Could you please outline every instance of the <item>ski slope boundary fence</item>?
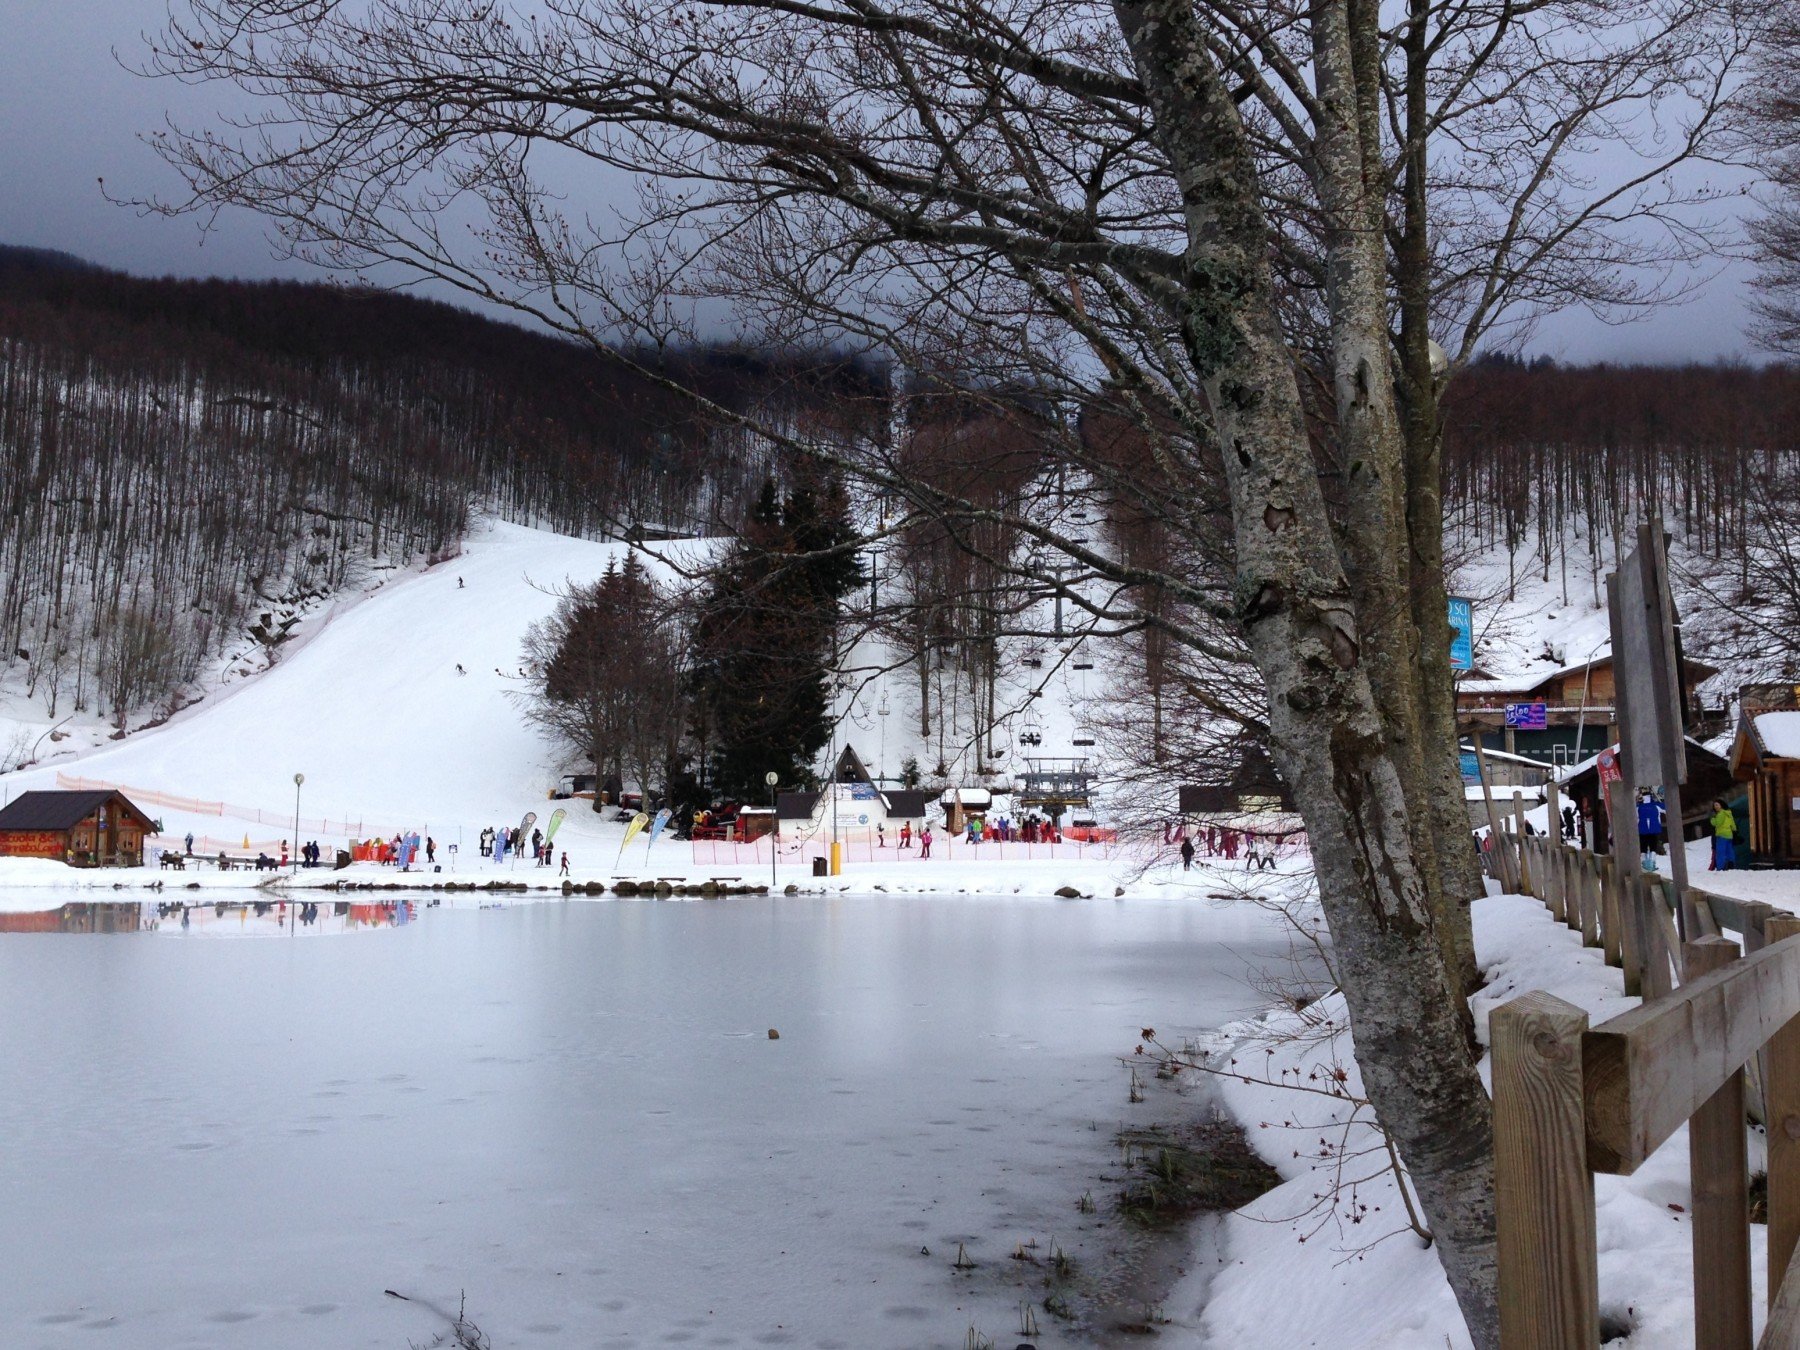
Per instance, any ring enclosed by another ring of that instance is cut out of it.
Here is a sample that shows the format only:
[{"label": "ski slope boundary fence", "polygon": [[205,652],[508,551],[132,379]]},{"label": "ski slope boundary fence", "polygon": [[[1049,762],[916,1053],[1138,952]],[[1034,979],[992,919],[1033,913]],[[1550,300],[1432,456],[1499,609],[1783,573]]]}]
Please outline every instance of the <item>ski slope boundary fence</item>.
[{"label": "ski slope boundary fence", "polygon": [[[1146,864],[1161,858],[1179,858],[1178,843],[1165,843],[1159,834],[1145,833],[1099,842],[1035,842],[987,840],[971,845],[963,835],[939,834],[934,840],[930,858],[923,858],[916,837],[909,848],[899,848],[897,836],[890,832],[884,844],[871,831],[840,832],[839,839],[845,863],[1072,861],[1123,861]],[[772,841],[768,836],[749,842],[692,841],[693,863],[706,866],[770,864],[770,843],[777,842],[777,862],[794,863],[830,855],[830,834],[822,831],[803,837]],[[1259,841],[1260,849],[1272,856],[1286,857],[1307,851],[1304,835],[1293,835],[1281,841]]]},{"label": "ski slope boundary fence", "polygon": [[[225,802],[207,801],[99,780],[78,777],[58,772],[56,776],[57,788],[65,790],[120,791],[141,807],[156,807],[189,815],[225,817],[250,823],[281,827],[291,832],[295,829],[296,819],[294,813],[263,809]],[[362,837],[364,822],[301,817],[298,821],[299,832],[303,835]]]}]

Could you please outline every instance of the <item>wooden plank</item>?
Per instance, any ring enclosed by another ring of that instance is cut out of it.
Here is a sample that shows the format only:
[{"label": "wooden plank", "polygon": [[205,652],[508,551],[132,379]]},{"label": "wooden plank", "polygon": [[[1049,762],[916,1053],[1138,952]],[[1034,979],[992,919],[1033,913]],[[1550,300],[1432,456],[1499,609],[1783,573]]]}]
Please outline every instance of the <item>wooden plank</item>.
[{"label": "wooden plank", "polygon": [[1642,961],[1641,971],[1642,995],[1647,1000],[1665,998],[1675,986],[1671,973],[1671,935],[1659,922],[1660,899],[1653,895],[1651,877],[1640,871],[1628,872],[1627,894],[1631,901],[1631,920],[1637,933]]},{"label": "wooden plank", "polygon": [[[1625,967],[1620,915],[1612,860],[1590,853],[1588,858],[1593,871],[1593,883],[1599,908],[1602,945],[1606,964],[1616,967]],[[1625,979],[1626,993],[1636,993],[1636,971],[1627,969]]]},{"label": "wooden plank", "polygon": [[1577,851],[1570,851],[1570,865],[1573,885],[1580,896],[1583,945],[1589,947],[1602,946],[1599,894],[1590,855]]},{"label": "wooden plank", "polygon": [[1629,1174],[1785,1024],[1800,1013],[1800,940],[1787,939],[1739,961],[1730,970],[1702,975],[1664,999],[1646,1003],[1606,1022],[1583,1038],[1589,1162],[1596,1171]]},{"label": "wooden plank", "polygon": [[[1751,1350],[1753,1342],[1751,1269],[1744,1075],[1741,1067],[1728,1074],[1718,1089],[1700,1106],[1691,1119],[1689,1133],[1696,1340],[1697,1350]],[[1737,944],[1719,936],[1706,936],[1686,944],[1683,965],[1691,978],[1720,973],[1728,976],[1739,960]]]},{"label": "wooden plank", "polygon": [[1498,1237],[1500,1339],[1503,1350],[1592,1350],[1599,1340],[1596,1237],[1593,1180],[1584,1160],[1582,1037],[1589,1021],[1584,1011],[1547,993],[1535,990],[1494,1009],[1490,1019],[1494,1094],[1495,1196]]},{"label": "wooden plank", "polygon": [[1475,755],[1492,844],[1491,856],[1504,892],[1517,892],[1516,876],[1510,855],[1510,843],[1501,831],[1499,815],[1495,805],[1485,761],[1485,754],[1481,731],[1471,731],[1471,742]]},{"label": "wooden plank", "polygon": [[1761,935],[1759,930],[1755,939],[1751,937],[1751,929],[1760,930],[1762,921],[1774,908],[1762,902],[1745,901],[1694,888],[1690,892],[1698,907],[1709,911],[1713,919],[1720,928],[1735,931],[1744,937],[1746,952],[1755,951],[1760,944]]},{"label": "wooden plank", "polygon": [[1644,959],[1641,928],[1634,921],[1636,910],[1632,903],[1626,876],[1615,855],[1605,858],[1607,890],[1613,913],[1615,929],[1620,939],[1624,977],[1624,993],[1641,997]]},{"label": "wooden plank", "polygon": [[[1800,1350],[1800,1267],[1790,1260],[1780,1281],[1770,1279],[1770,1314],[1764,1332],[1758,1343],[1758,1350]],[[1771,1263],[1772,1276],[1775,1269]]]},{"label": "wooden plank", "polygon": [[[1780,1273],[1787,1271],[1800,1240],[1800,1023],[1790,1021],[1774,1032],[1767,1046],[1763,1083],[1768,1150],[1768,1247],[1770,1300],[1773,1308]],[[1800,919],[1771,916],[1765,925],[1765,937],[1770,945],[1800,935]],[[1800,1305],[1800,1288],[1792,1296]]]},{"label": "wooden plank", "polygon": [[1553,918],[1560,922],[1567,923],[1565,900],[1558,886],[1553,865],[1554,851],[1548,843],[1537,836],[1525,836],[1524,841],[1530,854],[1529,874],[1537,881],[1537,891]]},{"label": "wooden plank", "polygon": [[1525,810],[1522,792],[1515,788],[1513,795],[1513,816],[1515,833],[1520,843],[1519,854],[1518,887],[1519,893],[1526,895],[1536,895],[1533,885],[1533,876],[1524,847],[1524,842],[1527,837],[1525,827]]},{"label": "wooden plank", "polygon": [[1685,983],[1685,943],[1688,936],[1702,936],[1689,929],[1685,935],[1678,929],[1674,915],[1679,912],[1678,889],[1673,883],[1654,874],[1646,873],[1644,877],[1651,912],[1656,918],[1667,953],[1673,960],[1676,978]]}]

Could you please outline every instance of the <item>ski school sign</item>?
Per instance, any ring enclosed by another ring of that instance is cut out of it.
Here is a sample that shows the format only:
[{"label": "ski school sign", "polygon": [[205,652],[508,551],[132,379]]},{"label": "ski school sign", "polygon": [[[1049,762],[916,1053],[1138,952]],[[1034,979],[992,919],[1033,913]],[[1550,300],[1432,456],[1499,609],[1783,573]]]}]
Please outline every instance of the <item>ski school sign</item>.
[{"label": "ski school sign", "polygon": [[1472,600],[1460,597],[1448,597],[1448,618],[1451,637],[1450,646],[1450,667],[1453,673],[1465,673],[1473,670],[1473,635]]}]

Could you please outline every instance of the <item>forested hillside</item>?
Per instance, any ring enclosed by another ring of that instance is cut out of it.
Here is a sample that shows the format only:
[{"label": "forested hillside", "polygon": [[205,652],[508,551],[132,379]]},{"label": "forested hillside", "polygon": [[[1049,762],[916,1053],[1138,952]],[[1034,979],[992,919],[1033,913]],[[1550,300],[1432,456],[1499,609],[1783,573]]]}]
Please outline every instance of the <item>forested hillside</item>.
[{"label": "forested hillside", "polygon": [[[229,642],[279,645],[297,607],[356,583],[368,568],[454,551],[472,511],[588,536],[644,522],[695,533],[730,528],[768,470],[768,453],[743,436],[698,422],[687,405],[579,347],[445,305],[396,294],[319,285],[135,279],[41,251],[0,249],[0,644],[8,683],[51,715],[92,711],[121,722],[181,691]],[[726,405],[834,435],[842,392],[869,387],[870,374],[852,367],[716,349],[650,359]]]}]

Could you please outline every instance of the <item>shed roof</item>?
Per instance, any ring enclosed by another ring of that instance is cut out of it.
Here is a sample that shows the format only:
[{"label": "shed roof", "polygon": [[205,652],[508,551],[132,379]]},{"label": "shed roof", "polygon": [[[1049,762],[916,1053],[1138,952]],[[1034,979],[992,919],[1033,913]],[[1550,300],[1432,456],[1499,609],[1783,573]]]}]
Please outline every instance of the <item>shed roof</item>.
[{"label": "shed roof", "polygon": [[24,792],[0,810],[0,830],[67,830],[94,813],[103,804],[115,797],[141,821],[148,825],[149,819],[116,789],[74,791],[36,790]]},{"label": "shed roof", "polygon": [[1758,713],[1753,718],[1755,732],[1767,756],[1779,758],[1800,758],[1800,711],[1789,710]]},{"label": "shed roof", "polygon": [[940,805],[949,806],[958,803],[959,795],[962,807],[966,809],[985,809],[991,806],[993,798],[990,789],[978,787],[946,788],[939,797]]}]

